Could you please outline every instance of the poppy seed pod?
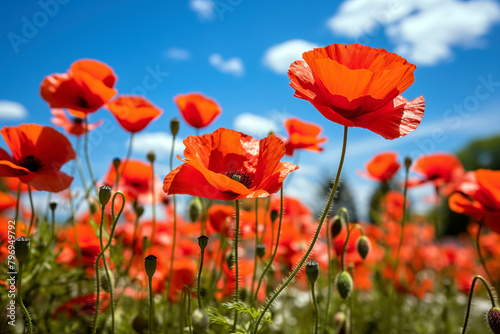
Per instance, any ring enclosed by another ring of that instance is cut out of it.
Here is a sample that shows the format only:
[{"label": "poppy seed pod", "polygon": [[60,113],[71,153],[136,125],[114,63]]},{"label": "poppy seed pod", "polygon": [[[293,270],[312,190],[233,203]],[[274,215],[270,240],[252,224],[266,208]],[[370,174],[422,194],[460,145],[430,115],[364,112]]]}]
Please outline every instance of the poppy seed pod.
[{"label": "poppy seed pod", "polygon": [[154,151],[149,151],[147,154],[147,158],[149,162],[154,163],[155,159],[155,155]]},{"label": "poppy seed pod", "polygon": [[139,313],[133,318],[132,323],[132,327],[136,333],[142,333],[149,327],[148,320],[142,313]]},{"label": "poppy seed pod", "polygon": [[109,201],[111,197],[111,187],[107,186],[109,185],[103,185],[105,186],[101,186],[99,190],[99,200],[102,207],[105,207]]},{"label": "poppy seed pod", "polygon": [[209,238],[207,236],[203,235],[199,237],[198,238],[198,244],[201,250],[204,251],[208,243]]},{"label": "poppy seed pod", "polygon": [[209,318],[206,312],[202,309],[198,308],[193,312],[192,317],[193,328],[195,333],[197,333],[202,334],[207,332],[210,324]]},{"label": "poppy seed pod", "polygon": [[258,243],[256,247],[257,256],[262,259],[266,252],[266,248],[265,244],[261,243]]},{"label": "poppy seed pod", "polygon": [[339,215],[335,215],[333,218],[333,219],[330,229],[331,227],[331,237],[334,238],[340,234],[342,230],[344,224],[343,222],[343,218]]},{"label": "poppy seed pod", "polygon": [[494,334],[500,334],[500,308],[498,307],[492,307],[488,313],[487,317],[490,328]]},{"label": "poppy seed pod", "polygon": [[306,266],[306,275],[311,285],[314,285],[315,281],[316,282],[319,272],[319,266],[318,262],[314,260],[310,260]]},{"label": "poppy seed pod", "polygon": [[145,269],[147,274],[150,279],[152,278],[156,270],[157,264],[157,257],[151,254],[145,258]]},{"label": "poppy seed pod", "polygon": [[348,297],[351,292],[353,288],[353,281],[351,275],[345,270],[338,274],[336,281],[336,286],[339,293],[342,298],[345,299]]},{"label": "poppy seed pod", "polygon": [[171,134],[175,137],[177,134],[179,130],[179,123],[180,123],[178,118],[172,118],[170,124]]},{"label": "poppy seed pod", "polygon": [[194,197],[190,202],[188,208],[188,212],[191,222],[196,222],[200,216],[202,212],[202,205],[201,201],[203,201],[198,197]]},{"label": "poppy seed pod", "polygon": [[121,160],[119,158],[115,158],[113,161],[113,165],[116,170],[118,169],[121,163]]},{"label": "poppy seed pod", "polygon": [[405,167],[409,169],[412,163],[412,158],[408,156],[408,157],[405,158]]},{"label": "poppy seed pod", "polygon": [[365,236],[363,235],[358,238],[356,245],[357,250],[359,254],[363,260],[366,259],[367,256],[371,248],[371,244],[369,239]]},{"label": "poppy seed pod", "polygon": [[57,203],[55,202],[50,202],[49,204],[50,210],[55,211],[57,207]]},{"label": "poppy seed pod", "polygon": [[29,254],[30,250],[30,239],[25,236],[22,236],[15,239],[15,245],[14,243],[15,249],[15,255],[19,263],[23,263]]},{"label": "poppy seed pod", "polygon": [[279,216],[279,212],[275,210],[272,210],[270,214],[272,224],[273,223],[274,223],[278,217]]}]

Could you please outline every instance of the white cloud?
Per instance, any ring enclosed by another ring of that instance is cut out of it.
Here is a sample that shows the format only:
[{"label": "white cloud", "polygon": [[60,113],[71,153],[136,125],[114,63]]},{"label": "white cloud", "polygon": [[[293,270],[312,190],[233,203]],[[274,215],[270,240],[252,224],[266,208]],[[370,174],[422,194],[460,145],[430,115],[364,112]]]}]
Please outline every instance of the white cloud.
[{"label": "white cloud", "polygon": [[191,10],[195,11],[198,15],[198,18],[202,20],[212,20],[216,17],[215,16],[214,10],[215,4],[212,0],[191,0],[189,4],[191,9]]},{"label": "white cloud", "polygon": [[244,76],[244,65],[241,59],[237,57],[230,58],[225,61],[220,54],[214,52],[209,58],[209,63],[213,66],[218,70],[223,73],[231,74],[237,76]]},{"label": "white cloud", "polygon": [[263,59],[263,64],[276,73],[281,74],[286,74],[291,63],[298,59],[302,59],[302,53],[313,49],[319,47],[317,44],[299,39],[292,39],[279,44],[274,45],[265,52]]},{"label": "white cloud", "polygon": [[482,42],[482,37],[486,35],[494,24],[500,21],[500,4],[493,0],[474,0],[470,1],[450,0],[410,0],[403,2],[395,2],[391,0],[350,0],[343,3],[336,14],[328,20],[327,26],[335,33],[357,39],[357,41],[366,44],[382,30],[396,45],[396,52],[418,64],[433,65],[441,61],[452,58],[454,47],[470,48],[480,46]]},{"label": "white cloud", "polygon": [[186,60],[190,59],[191,55],[189,51],[184,49],[173,47],[171,48],[170,48],[165,52],[165,56],[168,58],[178,60]]},{"label": "white cloud", "polygon": [[268,135],[270,131],[277,132],[278,126],[274,121],[265,117],[249,113],[241,113],[234,119],[233,124],[235,130],[239,131],[246,134],[256,137],[264,137]]},{"label": "white cloud", "polygon": [[16,120],[20,120],[26,118],[28,115],[27,109],[21,104],[17,102],[6,100],[0,100],[0,119]]},{"label": "white cloud", "polygon": [[[134,152],[138,152],[146,154],[150,151],[154,151],[156,155],[158,160],[167,160],[170,154],[172,142],[172,135],[162,132],[150,132],[146,133],[141,133],[134,136],[133,147]],[[174,154],[182,154],[184,147],[183,141],[176,137],[175,144]],[[124,143],[128,148],[128,140]]]}]

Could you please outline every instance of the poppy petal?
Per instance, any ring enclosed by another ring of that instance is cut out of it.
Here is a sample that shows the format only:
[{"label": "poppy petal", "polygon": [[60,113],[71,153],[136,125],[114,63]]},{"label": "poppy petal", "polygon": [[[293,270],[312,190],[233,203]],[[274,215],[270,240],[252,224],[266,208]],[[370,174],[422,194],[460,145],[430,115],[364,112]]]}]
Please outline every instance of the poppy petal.
[{"label": "poppy petal", "polygon": [[41,191],[58,192],[68,188],[72,182],[73,178],[64,173],[60,171],[54,170],[50,170],[45,172],[39,173],[31,173],[26,176],[20,176],[19,178],[23,183],[28,183],[37,190]]}]

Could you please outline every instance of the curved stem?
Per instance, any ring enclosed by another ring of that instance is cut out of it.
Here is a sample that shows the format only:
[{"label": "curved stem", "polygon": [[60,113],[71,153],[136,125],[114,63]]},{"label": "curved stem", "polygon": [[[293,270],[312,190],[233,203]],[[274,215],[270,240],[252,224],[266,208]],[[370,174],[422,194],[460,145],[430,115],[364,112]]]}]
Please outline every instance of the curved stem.
[{"label": "curved stem", "polygon": [[[105,255],[103,251],[101,251],[104,268],[110,291],[110,295],[111,315],[112,319],[111,326],[111,332],[114,333],[114,326],[115,322],[114,311],[113,285],[110,274],[108,270],[106,259]],[[101,250],[104,249],[103,234],[103,230],[105,211],[105,206],[101,204],[101,213],[100,234],[99,238],[100,240],[100,244]],[[111,241],[111,237],[110,235],[110,239]],[[98,272],[95,273],[98,274]]]},{"label": "curved stem", "polygon": [[332,285],[332,267],[330,243],[330,225],[328,221],[327,220],[326,230],[326,234],[327,254],[328,262],[327,271],[328,269],[327,278],[328,285],[327,292],[326,307],[325,314],[324,327],[325,329],[328,322],[328,317],[330,304]]},{"label": "curved stem", "polygon": [[479,226],[476,237],[476,247],[479,258],[482,266],[486,273],[488,278],[492,284],[495,282],[489,272],[487,268],[486,263],[482,255],[482,253],[480,247],[480,237],[483,224],[482,225],[482,221],[479,225]]},{"label": "curved stem", "polygon": [[203,247],[201,250],[201,257],[200,264],[197,281],[197,294],[198,304],[198,308],[202,309],[201,300],[201,292],[200,294],[201,286],[201,275],[203,267],[204,259],[204,254],[205,250]]},{"label": "curved stem", "polygon": [[91,179],[92,185],[95,190],[96,186],[96,180],[94,176],[88,149],[88,116],[86,115],[84,120],[85,120],[84,144],[84,148],[87,166],[89,170],[89,172]]},{"label": "curved stem", "polygon": [[315,294],[315,284],[311,284],[311,291],[314,309],[315,321],[314,333],[317,334],[318,332],[319,315],[318,310],[318,306]]},{"label": "curved stem", "polygon": [[395,289],[395,280],[398,267],[399,263],[399,256],[401,248],[403,241],[404,234],[404,230],[406,219],[406,215],[407,195],[408,181],[408,177],[409,169],[410,165],[408,164],[405,168],[405,183],[403,195],[404,196],[403,205],[403,214],[401,222],[401,226],[400,237],[398,246],[397,250],[395,263],[393,271],[392,282],[393,289]]},{"label": "curved stem", "polygon": [[256,198],[255,201],[255,237],[254,258],[254,268],[253,272],[251,288],[251,292],[250,296],[253,296],[254,290],[255,281],[256,279],[258,262],[257,249],[259,241],[258,226],[258,198]]},{"label": "curved stem", "polygon": [[19,262],[19,270],[18,277],[17,294],[18,300],[28,323],[29,334],[33,333],[31,317],[30,317],[29,313],[22,300],[22,275],[23,263]]},{"label": "curved stem", "polygon": [[340,215],[340,214],[344,213],[346,221],[346,226],[347,234],[346,238],[344,242],[341,258],[341,271],[343,271],[345,270],[344,265],[344,261],[345,253],[350,234],[352,228],[356,228],[354,227],[350,227],[349,224],[349,218],[347,209],[343,207],[343,208],[340,209],[338,214]]},{"label": "curved stem", "polygon": [[467,308],[464,323],[462,330],[462,334],[465,334],[468,322],[472,300],[473,293],[474,291],[474,287],[477,280],[480,280],[483,284],[487,291],[492,305],[492,308],[496,307],[495,299],[494,298],[493,294],[489,285],[484,279],[482,276],[478,275],[476,276],[475,276],[472,282],[468,300]]},{"label": "curved stem", "polygon": [[31,216],[30,223],[28,231],[28,237],[30,237],[32,227],[34,220],[35,214],[33,201],[32,196],[31,187],[32,186],[28,185],[28,191],[30,203],[31,211]]},{"label": "curved stem", "polygon": [[[235,303],[239,302],[239,267],[238,250],[239,244],[238,246],[239,232],[240,234],[239,227],[240,220],[239,203],[238,198],[235,202],[236,218],[236,222],[234,240],[234,254],[235,276]],[[237,331],[236,330],[238,315],[238,311],[239,310],[235,309],[234,321],[233,326],[233,332]]]},{"label": "curved stem", "polygon": [[330,205],[332,204],[339,181],[345,156],[347,143],[347,139],[348,127],[344,127],[343,146],[337,174],[335,178],[334,184],[327,203],[324,210],[319,223],[318,224],[317,229],[309,246],[303,257],[295,269],[284,282],[268,301],[260,315],[257,321],[254,329],[254,333],[257,334],[258,330],[258,325],[262,320],[266,312],[274,301],[279,295],[294,278],[301,269],[304,264],[312,251],[318,238],[322,228],[325,219],[329,211]]},{"label": "curved stem", "polygon": [[[20,199],[21,195],[21,190],[22,182],[20,181],[19,180],[18,189],[17,195],[16,208],[14,220],[17,223],[18,218],[19,214]],[[14,225],[17,226],[17,224]]]},{"label": "curved stem", "polygon": [[254,295],[253,298],[252,304],[254,305],[257,299],[258,293],[260,289],[261,284],[265,275],[271,266],[275,257],[277,253],[279,243],[281,227],[283,214],[283,204],[284,198],[283,191],[283,187],[281,187],[280,192],[280,208],[279,223],[276,243],[275,248],[266,266],[261,275]]}]

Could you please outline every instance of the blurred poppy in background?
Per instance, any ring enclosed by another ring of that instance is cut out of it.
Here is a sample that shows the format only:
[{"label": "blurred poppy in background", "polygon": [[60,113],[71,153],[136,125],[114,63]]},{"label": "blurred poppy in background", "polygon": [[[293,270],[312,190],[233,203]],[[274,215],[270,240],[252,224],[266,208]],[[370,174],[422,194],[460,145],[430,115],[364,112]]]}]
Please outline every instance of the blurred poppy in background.
[{"label": "blurred poppy in background", "polygon": [[375,180],[379,182],[387,182],[393,178],[393,177],[398,171],[401,165],[397,160],[399,156],[394,152],[384,152],[376,155],[365,165],[366,169],[366,172],[358,172],[361,176]]},{"label": "blurred poppy in background", "polygon": [[[74,117],[71,119],[67,117],[65,111],[62,109],[52,109],[51,112],[54,117],[51,118],[51,121],[54,125],[63,127],[67,133],[77,136],[77,137],[83,135],[85,132],[85,128],[84,119],[78,117]],[[99,120],[99,121],[89,124],[88,125],[87,131],[91,131],[102,125],[104,122],[103,120]]]},{"label": "blurred poppy in background", "polygon": [[106,105],[107,109],[111,112],[122,127],[127,131],[133,133],[141,131],[154,119],[161,115],[162,110],[143,97],[139,96],[127,96],[121,95]]},{"label": "blurred poppy in background", "polygon": [[323,129],[318,125],[309,122],[305,122],[297,118],[289,118],[283,123],[288,134],[288,139],[285,144],[287,155],[293,155],[295,149],[302,149],[319,152],[323,151],[323,148],[318,145],[327,141],[326,137],[318,138]]},{"label": "blurred poppy in background", "polygon": [[176,103],[183,118],[189,125],[197,129],[204,128],[214,121],[215,118],[223,111],[216,101],[199,93],[190,93],[183,95],[181,94],[174,97],[174,102]]}]

